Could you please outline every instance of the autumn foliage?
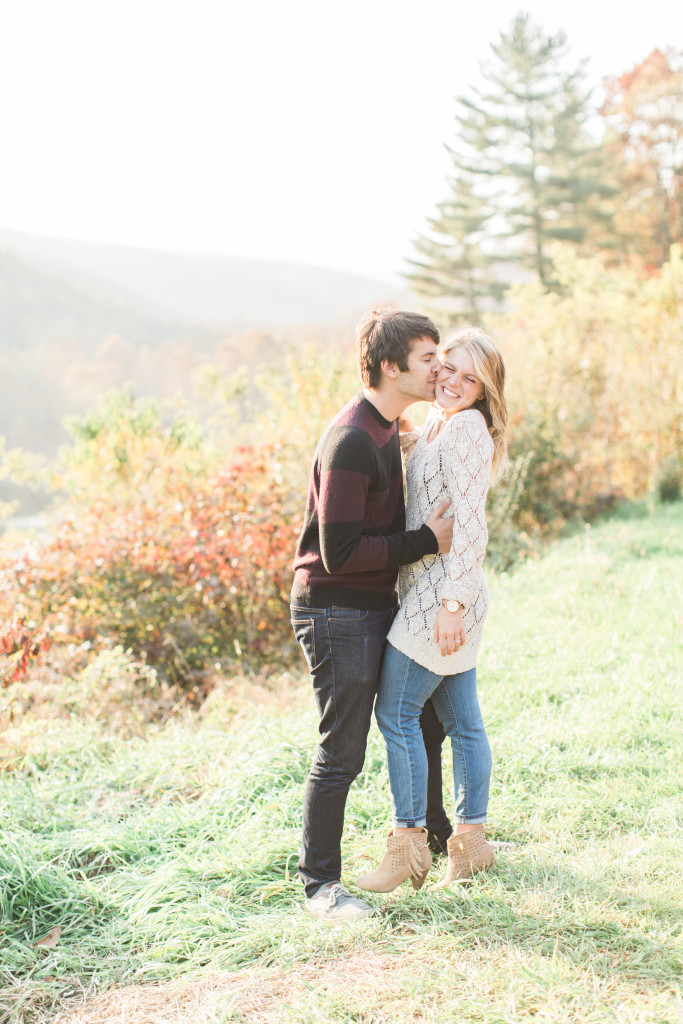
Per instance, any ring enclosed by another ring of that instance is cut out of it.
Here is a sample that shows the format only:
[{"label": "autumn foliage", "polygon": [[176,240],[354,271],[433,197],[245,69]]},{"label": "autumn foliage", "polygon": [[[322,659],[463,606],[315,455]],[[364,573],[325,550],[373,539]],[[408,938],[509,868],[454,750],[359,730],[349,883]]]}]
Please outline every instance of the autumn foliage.
[{"label": "autumn foliage", "polygon": [[661,266],[668,258],[671,245],[683,240],[683,54],[672,50],[665,52],[655,48],[647,58],[620,76],[604,81],[605,97],[600,111],[606,128],[606,149],[610,163],[616,170],[620,187],[615,200],[615,225],[619,233],[621,252],[630,256],[636,255],[652,268]]},{"label": "autumn foliage", "polygon": [[511,312],[491,320],[489,327],[501,345],[506,359],[508,404],[512,421],[513,457],[530,453],[524,484],[514,515],[516,527],[523,532],[556,536],[571,519],[589,520],[627,500],[655,501],[678,493],[683,475],[683,364],[680,357],[683,334],[683,251],[673,246],[669,261],[653,276],[640,267],[613,267],[600,257],[582,259],[566,248],[555,252],[559,289],[548,293],[536,282],[518,285],[510,292]]},{"label": "autumn foliage", "polygon": [[4,656],[0,664],[0,685],[7,686],[24,678],[31,663],[39,661],[43,652],[49,649],[52,644],[51,637],[44,631],[31,629],[23,618],[17,617],[0,623],[0,655]]},{"label": "autumn foliage", "polygon": [[58,643],[100,645],[120,644],[176,680],[187,681],[227,660],[251,665],[264,657],[275,664],[285,658],[291,635],[287,619],[288,575],[302,510],[289,491],[276,444],[238,448],[223,469],[203,441],[191,417],[184,415],[165,427],[158,408],[150,403],[137,406],[121,395],[113,395],[96,414],[72,426],[75,436],[64,480],[73,491],[52,537],[33,551],[28,549],[3,567],[0,601],[7,607],[18,600],[24,617],[40,623]]}]

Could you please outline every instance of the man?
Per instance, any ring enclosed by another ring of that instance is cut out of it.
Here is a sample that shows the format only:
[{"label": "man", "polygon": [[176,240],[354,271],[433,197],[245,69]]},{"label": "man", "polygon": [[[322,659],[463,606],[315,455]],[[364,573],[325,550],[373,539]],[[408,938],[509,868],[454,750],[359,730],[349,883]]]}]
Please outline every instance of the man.
[{"label": "man", "polygon": [[355,396],[330,423],[317,446],[310,478],[305,518],[294,561],[295,576],[292,592],[292,625],[307,660],[320,718],[320,743],[304,790],[303,835],[299,869],[305,888],[307,910],[329,922],[358,919],[372,914],[372,909],[341,886],[341,840],[346,799],[350,785],[362,769],[383,650],[397,602],[395,587],[399,566],[450,549],[453,520],[441,518],[450,501],[445,501],[418,530],[406,531],[402,475],[397,418],[413,401],[434,400],[439,333],[429,317],[397,310],[379,310],[365,317],[356,329],[356,347],[363,392]]}]

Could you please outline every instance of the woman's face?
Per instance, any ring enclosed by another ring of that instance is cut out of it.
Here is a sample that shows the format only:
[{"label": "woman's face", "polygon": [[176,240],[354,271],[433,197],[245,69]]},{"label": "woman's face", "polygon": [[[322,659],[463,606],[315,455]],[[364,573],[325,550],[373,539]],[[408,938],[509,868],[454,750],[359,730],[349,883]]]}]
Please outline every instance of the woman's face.
[{"label": "woman's face", "polygon": [[454,347],[445,353],[436,383],[436,401],[443,410],[450,414],[472,407],[479,398],[483,396],[484,387],[474,371],[474,365],[470,353],[462,347]]}]

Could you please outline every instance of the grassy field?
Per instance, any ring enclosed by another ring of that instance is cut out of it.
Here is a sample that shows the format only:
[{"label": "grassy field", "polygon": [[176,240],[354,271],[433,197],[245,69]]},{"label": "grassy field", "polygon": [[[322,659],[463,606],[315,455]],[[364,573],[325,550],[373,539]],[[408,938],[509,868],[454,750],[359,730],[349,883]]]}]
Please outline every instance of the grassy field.
[{"label": "grassy field", "polygon": [[[683,504],[640,518],[610,522],[559,543],[542,559],[492,581],[493,606],[479,667],[480,695],[495,758],[489,834],[520,845],[499,859],[497,870],[466,887],[368,896],[380,913],[364,922],[330,929],[303,912],[296,868],[302,785],[314,747],[315,721],[304,678],[269,680],[269,688],[225,683],[197,714],[182,713],[138,736],[115,731],[105,722],[58,719],[15,722],[3,738],[0,856],[1,1021],[140,1024],[266,1022],[383,1024],[387,1022],[433,1022],[592,1024],[682,1021],[682,720]],[[344,851],[345,881],[351,883],[380,853],[388,823],[387,778],[380,736],[373,728],[366,766],[349,799]],[[56,928],[51,945],[34,945]]]}]

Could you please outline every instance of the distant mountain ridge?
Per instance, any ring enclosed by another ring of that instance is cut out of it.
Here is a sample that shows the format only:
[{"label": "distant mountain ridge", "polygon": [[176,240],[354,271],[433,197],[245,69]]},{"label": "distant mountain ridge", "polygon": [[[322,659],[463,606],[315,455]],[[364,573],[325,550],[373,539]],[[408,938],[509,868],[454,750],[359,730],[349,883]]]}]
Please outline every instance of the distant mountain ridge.
[{"label": "distant mountain ridge", "polygon": [[[98,396],[109,389],[127,387],[133,397],[188,400],[201,417],[207,402],[201,387],[207,372],[228,378],[243,369],[249,377],[263,365],[279,366],[286,350],[319,351],[321,359],[353,350],[353,328],[360,315],[379,303],[402,303],[400,289],[365,277],[322,268],[206,255],[178,254],[46,237],[0,228],[0,434],[9,446],[39,452],[51,459],[68,437],[64,425],[65,416],[81,415],[94,407]],[[0,481],[0,499],[19,498],[22,511],[35,511],[37,498],[5,481]]]},{"label": "distant mountain ridge", "polygon": [[[0,227],[0,253],[5,255],[0,271],[3,277],[21,277],[17,262],[24,267],[22,288],[32,298],[34,337],[37,319],[45,319],[47,333],[51,335],[59,318],[56,311],[69,308],[74,319],[80,312],[99,334],[116,332],[139,344],[139,340],[128,335],[148,332],[148,341],[190,334],[194,328],[212,333],[252,328],[284,328],[300,324],[323,323],[341,319],[352,321],[375,304],[401,302],[401,287],[366,277],[325,268],[223,256],[175,253],[34,235]],[[0,323],[6,344],[11,344],[6,334],[12,331],[11,310],[7,284],[0,284]],[[101,316],[94,315],[98,304]]]},{"label": "distant mountain ridge", "polygon": [[150,315],[112,296],[99,294],[46,269],[30,265],[14,254],[0,249],[0,352],[33,352],[63,341],[78,345],[86,352],[92,352],[110,335],[124,336],[135,349],[145,346],[156,348],[165,341],[187,337],[191,332],[195,342],[202,342],[204,332],[195,325],[189,326]]}]

